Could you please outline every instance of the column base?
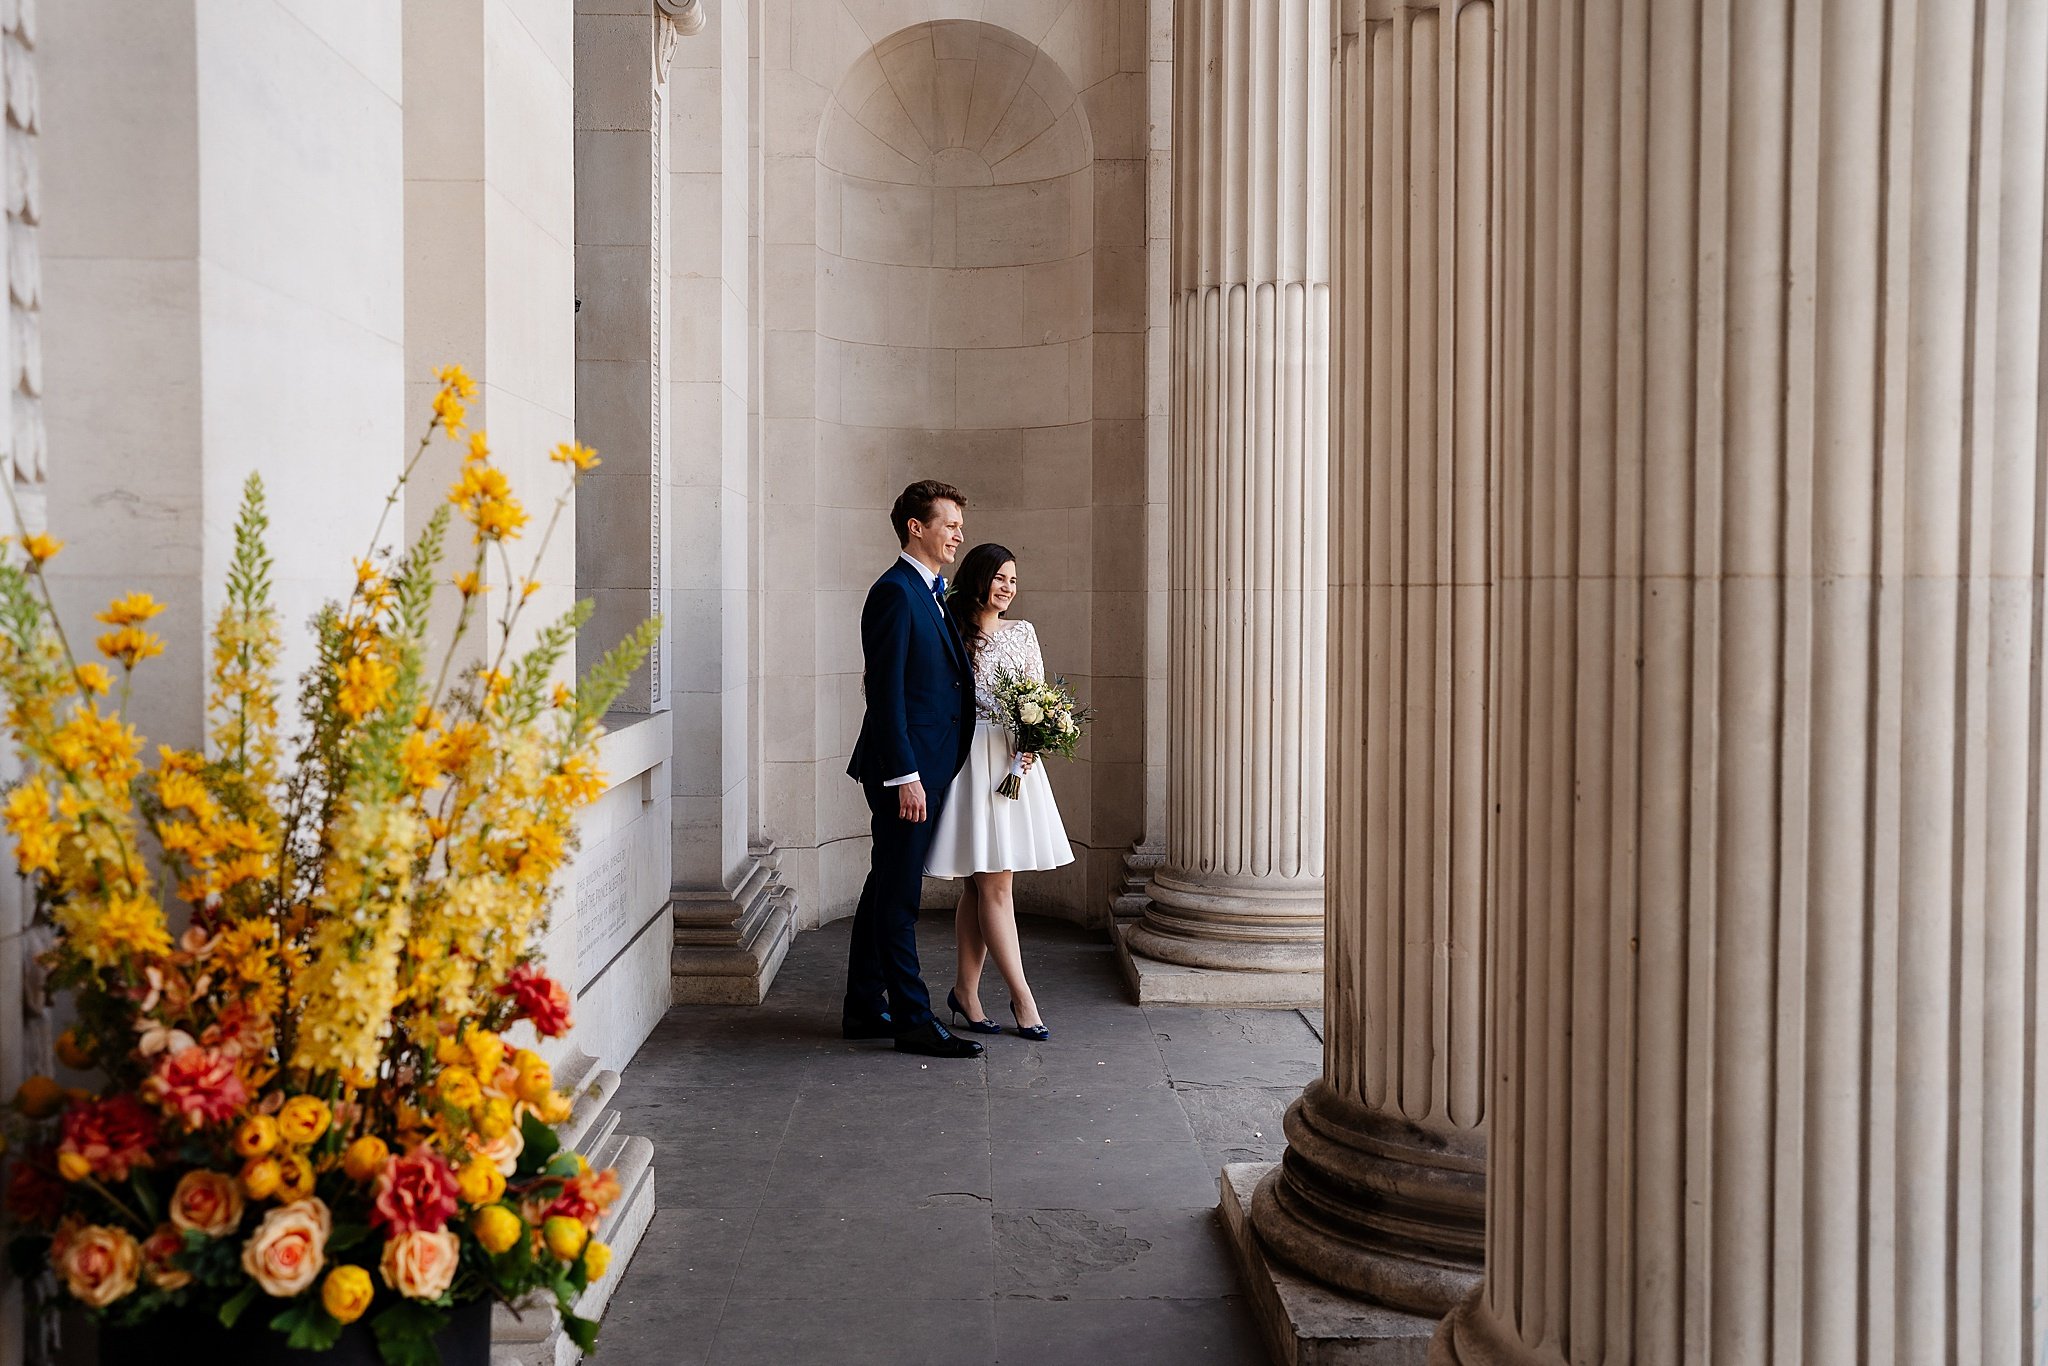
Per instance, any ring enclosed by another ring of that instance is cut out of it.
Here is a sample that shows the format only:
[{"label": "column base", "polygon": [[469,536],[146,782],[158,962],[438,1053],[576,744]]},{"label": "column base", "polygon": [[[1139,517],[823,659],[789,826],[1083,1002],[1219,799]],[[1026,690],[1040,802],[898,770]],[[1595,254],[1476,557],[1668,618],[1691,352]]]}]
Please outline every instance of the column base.
[{"label": "column base", "polygon": [[1477,1291],[1458,1304],[1442,1322],[1430,1346],[1427,1366],[1531,1366],[1545,1358],[1527,1350],[1503,1332],[1483,1307],[1482,1292]]},{"label": "column base", "polygon": [[1139,919],[1149,903],[1149,882],[1164,863],[1164,845],[1147,845],[1140,842],[1133,844],[1123,857],[1125,876],[1112,890],[1109,897],[1110,922],[1113,926]]},{"label": "column base", "polygon": [[1234,972],[1320,973],[1323,966],[1324,891],[1320,879],[1295,883],[1182,874],[1163,868],[1151,876],[1141,920],[1130,927],[1130,944],[1135,953],[1164,963]]},{"label": "column base", "polygon": [[1137,926],[1119,925],[1112,928],[1120,969],[1132,998],[1138,1005],[1173,1005],[1289,1009],[1320,1008],[1323,1003],[1324,976],[1319,965],[1311,972],[1250,971],[1186,966],[1146,956],[1132,943]]},{"label": "column base", "polygon": [[671,998],[674,1004],[759,1005],[765,998],[793,937],[794,893],[780,881],[771,850],[759,850],[734,892],[673,890],[670,901],[673,929],[671,960]]},{"label": "column base", "polygon": [[[594,1233],[612,1247],[613,1263],[607,1275],[591,1283],[575,1303],[580,1317],[600,1318],[653,1216],[656,1205],[653,1168],[654,1146],[648,1138],[618,1133],[619,1117],[609,1104],[621,1085],[617,1071],[599,1069],[596,1060],[580,1053],[567,1061],[558,1076],[565,1089],[578,1097],[570,1120],[559,1129],[564,1145],[585,1154],[595,1169],[614,1168],[623,1191]],[[503,1304],[492,1309],[492,1366],[571,1366],[583,1357],[580,1349],[561,1331],[560,1314],[551,1295],[539,1294],[515,1312]]]},{"label": "column base", "polygon": [[1278,1169],[1273,1163],[1240,1163],[1223,1167],[1219,1213],[1247,1288],[1249,1301],[1273,1360],[1283,1366],[1424,1366],[1438,1319],[1360,1301],[1334,1291],[1269,1258],[1251,1222],[1254,1190]]},{"label": "column base", "polygon": [[1485,1160],[1483,1137],[1472,1131],[1437,1132],[1369,1108],[1335,1093],[1319,1078],[1288,1111],[1284,1120],[1288,1146],[1278,1171],[1259,1189],[1252,1216],[1258,1232],[1273,1255],[1340,1291],[1437,1319],[1480,1286],[1484,1258]]}]

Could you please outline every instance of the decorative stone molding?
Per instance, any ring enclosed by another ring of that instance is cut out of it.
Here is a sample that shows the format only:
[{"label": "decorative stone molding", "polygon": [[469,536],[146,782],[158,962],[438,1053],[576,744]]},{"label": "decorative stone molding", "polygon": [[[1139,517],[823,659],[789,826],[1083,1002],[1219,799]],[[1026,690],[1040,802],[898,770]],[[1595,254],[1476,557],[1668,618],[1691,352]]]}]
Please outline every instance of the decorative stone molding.
[{"label": "decorative stone molding", "polygon": [[1802,4],[1659,0],[1655,7],[1502,6],[1501,506],[1489,1209],[1484,1290],[1450,1317],[1433,1350],[1439,1363],[1743,1362],[1763,1366],[2035,1361],[2048,1324],[2040,1250],[2048,1241],[2042,1162],[2040,862],[2044,621],[2043,167],[2048,160],[2048,19],[2037,4],[1883,5],[1879,22],[1838,22]]},{"label": "decorative stone molding", "polygon": [[772,847],[756,847],[734,891],[677,889],[670,894],[673,921],[672,992],[676,1004],[755,1004],[763,1002],[788,950],[794,931],[795,894],[781,880]]},{"label": "decorative stone molding", "polygon": [[1328,58],[1332,27],[1330,0],[1281,0],[1255,7],[1229,0],[1182,0],[1175,13],[1174,226],[1172,369],[1169,769],[1165,864],[1150,883],[1150,905],[1121,938],[1125,963],[1146,1000],[1152,983],[1198,987],[1185,973],[1147,975],[1147,965],[1289,974],[1301,1003],[1319,1003],[1322,953],[1328,330]]},{"label": "decorative stone molding", "polygon": [[655,0],[656,10],[680,38],[694,36],[702,31],[705,25],[706,17],[703,0]]}]

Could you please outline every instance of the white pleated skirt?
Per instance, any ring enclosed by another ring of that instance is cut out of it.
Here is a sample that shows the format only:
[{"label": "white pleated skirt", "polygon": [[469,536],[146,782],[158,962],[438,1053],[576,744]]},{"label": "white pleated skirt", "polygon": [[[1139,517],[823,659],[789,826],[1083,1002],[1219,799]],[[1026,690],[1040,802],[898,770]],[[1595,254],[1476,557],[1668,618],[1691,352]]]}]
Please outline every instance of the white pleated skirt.
[{"label": "white pleated skirt", "polygon": [[926,871],[932,877],[957,878],[980,872],[1048,870],[1073,862],[1075,857],[1058,811],[1043,757],[1024,775],[1019,798],[1002,797],[995,790],[1009,770],[1013,751],[1007,729],[979,719],[966,763],[951,784],[935,831]]}]

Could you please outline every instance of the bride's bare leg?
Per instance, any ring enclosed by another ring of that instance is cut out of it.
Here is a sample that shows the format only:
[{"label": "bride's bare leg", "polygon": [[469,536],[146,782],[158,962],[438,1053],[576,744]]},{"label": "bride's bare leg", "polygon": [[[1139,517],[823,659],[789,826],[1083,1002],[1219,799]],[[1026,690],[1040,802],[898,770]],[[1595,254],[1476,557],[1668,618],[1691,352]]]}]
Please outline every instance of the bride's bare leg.
[{"label": "bride's bare leg", "polygon": [[1030,1026],[1043,1023],[1024,971],[1014,909],[1012,873],[1005,872],[977,875],[980,921],[980,937],[1008,986],[1021,1025]]},{"label": "bride's bare leg", "polygon": [[956,940],[956,980],[954,990],[961,1007],[972,1019],[988,1018],[979,1001],[978,986],[987,955],[987,946],[981,933],[978,890],[979,874],[967,878],[956,910],[955,924]]}]

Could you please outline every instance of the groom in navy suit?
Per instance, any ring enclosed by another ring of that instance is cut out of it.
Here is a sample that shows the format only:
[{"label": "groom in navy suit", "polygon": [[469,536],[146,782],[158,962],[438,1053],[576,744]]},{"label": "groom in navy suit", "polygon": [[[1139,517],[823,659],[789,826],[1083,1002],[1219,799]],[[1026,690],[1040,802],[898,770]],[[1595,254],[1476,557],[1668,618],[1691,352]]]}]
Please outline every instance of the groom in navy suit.
[{"label": "groom in navy suit", "polygon": [[965,498],[955,487],[935,481],[920,481],[902,491],[890,513],[903,552],[869,591],[861,622],[866,712],[847,772],[862,785],[872,814],[873,863],[854,916],[842,1026],[845,1038],[894,1037],[896,1049],[928,1056],[966,1058],[982,1054],[981,1044],[954,1036],[935,1018],[919,968],[915,932],[923,875],[936,821],[973,738],[971,661],[943,611],[944,570],[956,557],[963,539]]}]

